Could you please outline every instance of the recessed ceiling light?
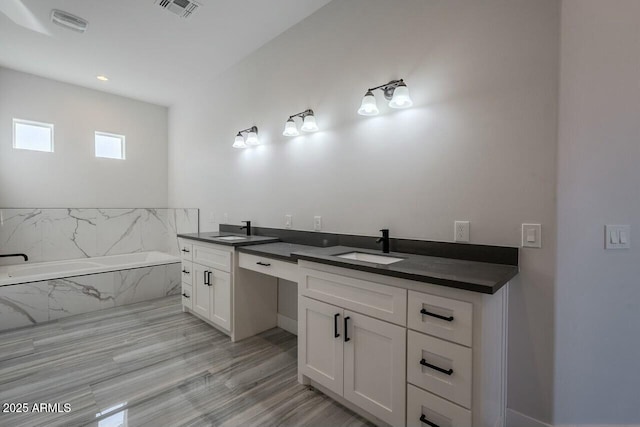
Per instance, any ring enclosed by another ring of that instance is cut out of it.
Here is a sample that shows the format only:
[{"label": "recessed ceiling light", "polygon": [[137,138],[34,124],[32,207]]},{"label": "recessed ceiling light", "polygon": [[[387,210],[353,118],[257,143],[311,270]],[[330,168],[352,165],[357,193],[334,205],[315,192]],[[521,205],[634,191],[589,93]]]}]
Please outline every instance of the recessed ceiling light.
[{"label": "recessed ceiling light", "polygon": [[103,75],[99,75],[95,77],[97,78],[97,79],[101,81],[107,81],[109,80],[108,77],[107,77]]}]

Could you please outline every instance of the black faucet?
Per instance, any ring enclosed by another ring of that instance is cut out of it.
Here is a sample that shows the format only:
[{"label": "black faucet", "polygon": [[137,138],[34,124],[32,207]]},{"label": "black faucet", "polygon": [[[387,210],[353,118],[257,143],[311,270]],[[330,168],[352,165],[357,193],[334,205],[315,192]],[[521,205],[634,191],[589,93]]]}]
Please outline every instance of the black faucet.
[{"label": "black faucet", "polygon": [[390,252],[389,247],[389,229],[381,229],[380,232],[382,232],[382,237],[378,238],[376,242],[377,243],[381,243],[382,241],[383,247],[383,253],[388,253]]},{"label": "black faucet", "polygon": [[246,235],[249,236],[251,235],[251,221],[240,221],[246,224],[245,226],[240,227],[241,230],[246,229]]},{"label": "black faucet", "polygon": [[25,254],[19,253],[21,254],[0,254],[0,257],[23,257],[25,262],[29,261],[28,260],[28,256]]}]

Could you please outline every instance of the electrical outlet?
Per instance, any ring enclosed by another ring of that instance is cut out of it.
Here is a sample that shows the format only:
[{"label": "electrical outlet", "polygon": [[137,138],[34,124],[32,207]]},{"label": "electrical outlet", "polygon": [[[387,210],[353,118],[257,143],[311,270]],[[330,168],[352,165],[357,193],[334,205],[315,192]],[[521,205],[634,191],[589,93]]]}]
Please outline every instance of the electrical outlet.
[{"label": "electrical outlet", "polygon": [[320,231],[322,228],[322,220],[321,216],[314,216],[314,231]]},{"label": "electrical outlet", "polygon": [[454,228],[455,226],[454,233],[454,240],[457,242],[470,242],[470,225],[469,221],[455,221]]},{"label": "electrical outlet", "polygon": [[292,215],[285,215],[285,228],[290,229],[292,228]]}]

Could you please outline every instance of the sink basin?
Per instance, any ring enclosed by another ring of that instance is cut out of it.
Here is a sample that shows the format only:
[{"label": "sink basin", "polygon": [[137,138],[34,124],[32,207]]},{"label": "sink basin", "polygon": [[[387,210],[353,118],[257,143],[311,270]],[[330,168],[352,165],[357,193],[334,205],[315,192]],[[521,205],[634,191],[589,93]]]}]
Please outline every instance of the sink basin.
[{"label": "sink basin", "polygon": [[214,237],[219,240],[230,241],[242,240],[246,239],[245,237],[237,236],[226,236],[222,237]]},{"label": "sink basin", "polygon": [[350,252],[336,256],[341,258],[369,262],[378,264],[382,264],[386,265],[395,263],[403,260],[403,258],[399,258],[388,256],[377,255],[368,253],[354,252]]}]

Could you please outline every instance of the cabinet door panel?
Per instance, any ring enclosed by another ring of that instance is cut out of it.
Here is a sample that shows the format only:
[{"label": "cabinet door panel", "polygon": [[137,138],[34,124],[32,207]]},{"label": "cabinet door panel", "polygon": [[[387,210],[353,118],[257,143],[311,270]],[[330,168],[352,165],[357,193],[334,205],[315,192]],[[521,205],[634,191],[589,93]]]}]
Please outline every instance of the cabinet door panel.
[{"label": "cabinet door panel", "polygon": [[210,286],[206,285],[208,268],[197,264],[193,264],[192,272],[193,300],[192,302],[193,306],[193,311],[205,318],[209,319],[211,303],[211,290]]},{"label": "cabinet door panel", "polygon": [[[211,315],[210,320],[223,328],[227,330],[231,330],[231,285],[230,274],[218,270],[212,269],[210,274],[212,286],[211,289]],[[242,309],[252,309],[249,307],[245,307]]]},{"label": "cabinet door panel", "polygon": [[341,396],[343,391],[343,309],[307,298],[301,296],[299,300],[298,333],[298,367],[300,373],[316,381]]},{"label": "cabinet door panel", "polygon": [[398,326],[349,311],[345,311],[344,316],[348,320],[345,332],[350,340],[344,343],[344,397],[382,420],[394,426],[405,424],[406,362],[406,329]]}]

